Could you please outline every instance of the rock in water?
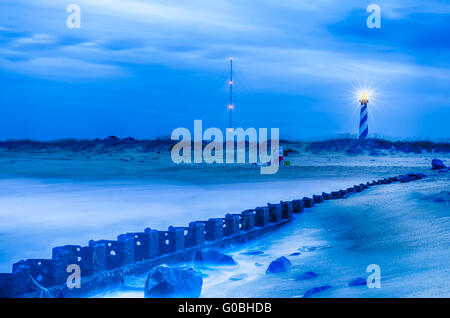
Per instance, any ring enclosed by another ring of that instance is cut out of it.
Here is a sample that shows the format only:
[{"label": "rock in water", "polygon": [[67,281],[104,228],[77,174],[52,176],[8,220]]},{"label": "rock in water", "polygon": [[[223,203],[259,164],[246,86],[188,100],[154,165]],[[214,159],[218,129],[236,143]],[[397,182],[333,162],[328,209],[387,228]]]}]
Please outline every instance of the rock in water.
[{"label": "rock in water", "polygon": [[313,295],[314,294],[319,293],[328,289],[332,288],[332,287],[328,285],[326,286],[322,286],[313,288],[307,291],[306,292],[303,297],[303,298],[307,298]]},{"label": "rock in water", "polygon": [[122,289],[127,290],[144,290],[146,283],[146,279],[144,278],[133,276],[123,276],[122,279]]},{"label": "rock in water", "polygon": [[166,265],[161,265],[150,270],[145,286],[144,294],[146,298],[198,298],[201,293],[203,281],[201,273],[196,271],[191,268],[169,267]]},{"label": "rock in water", "polygon": [[266,271],[266,273],[278,273],[287,271],[290,267],[291,266],[291,262],[285,257],[283,256],[271,262],[271,263]]},{"label": "rock in water", "polygon": [[236,263],[232,257],[230,256],[215,250],[205,250],[201,251],[197,251],[194,258],[194,262],[198,265],[219,265],[224,266],[236,265]]},{"label": "rock in water", "polygon": [[445,164],[439,159],[433,159],[432,162],[432,170],[439,170],[447,168]]},{"label": "rock in water", "polygon": [[360,278],[357,278],[352,281],[348,284],[350,287],[361,286],[363,286],[367,284],[367,282],[365,278],[358,277]]}]

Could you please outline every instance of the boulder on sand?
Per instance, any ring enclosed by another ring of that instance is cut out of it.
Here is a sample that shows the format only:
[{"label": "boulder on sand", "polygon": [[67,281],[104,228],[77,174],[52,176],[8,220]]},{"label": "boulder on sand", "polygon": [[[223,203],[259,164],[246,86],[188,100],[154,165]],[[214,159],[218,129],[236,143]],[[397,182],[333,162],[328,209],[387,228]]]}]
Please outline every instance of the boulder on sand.
[{"label": "boulder on sand", "polygon": [[216,250],[206,250],[196,251],[194,258],[194,263],[197,265],[210,265],[229,266],[236,265],[236,263],[232,257],[226,254],[220,252]]},{"label": "boulder on sand", "polygon": [[266,273],[278,273],[287,271],[290,267],[291,266],[291,262],[285,257],[283,256],[271,262],[271,263],[266,271]]},{"label": "boulder on sand", "polygon": [[202,288],[203,280],[201,273],[196,271],[191,268],[171,267],[164,265],[160,265],[150,271],[145,285],[144,296],[147,298],[197,298],[200,296]]},{"label": "boulder on sand", "polygon": [[433,159],[432,162],[432,170],[438,170],[445,169],[447,168],[445,164],[444,164],[442,160],[438,159]]}]

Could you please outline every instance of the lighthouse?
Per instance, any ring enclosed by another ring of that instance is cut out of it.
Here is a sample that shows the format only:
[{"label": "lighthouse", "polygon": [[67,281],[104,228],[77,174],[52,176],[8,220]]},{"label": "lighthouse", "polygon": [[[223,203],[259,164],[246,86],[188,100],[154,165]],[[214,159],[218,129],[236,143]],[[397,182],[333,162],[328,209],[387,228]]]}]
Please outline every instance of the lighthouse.
[{"label": "lighthouse", "polygon": [[359,128],[359,138],[360,140],[365,139],[368,135],[368,110],[367,105],[369,101],[367,95],[364,91],[361,95],[360,103],[361,103],[360,121]]}]

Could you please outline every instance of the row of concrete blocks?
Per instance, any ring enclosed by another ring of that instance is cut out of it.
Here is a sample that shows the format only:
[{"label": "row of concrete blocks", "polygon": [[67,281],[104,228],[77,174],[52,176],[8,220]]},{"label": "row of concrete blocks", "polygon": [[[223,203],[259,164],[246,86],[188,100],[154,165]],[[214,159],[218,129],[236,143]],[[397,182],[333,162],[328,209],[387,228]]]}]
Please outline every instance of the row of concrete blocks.
[{"label": "row of concrete blocks", "polygon": [[288,202],[280,202],[280,204],[270,204],[266,207],[259,207],[253,210],[246,210],[239,214],[228,214],[223,218],[213,218],[206,221],[195,221],[190,223],[188,227],[169,227],[168,231],[159,231],[148,228],[143,232],[120,234],[116,241],[108,240],[90,241],[88,246],[67,245],[53,248],[52,253],[52,259],[31,259],[23,260],[13,264],[12,273],[0,273],[0,296],[13,296],[19,294],[23,294],[32,290],[35,284],[31,280],[31,276],[40,285],[46,288],[57,285],[64,284],[69,274],[66,271],[68,265],[73,264],[80,266],[82,276],[89,276],[102,271],[111,270],[129,264],[155,258],[162,255],[179,252],[186,248],[202,246],[207,242],[216,242],[243,232],[265,227],[271,224],[280,222],[284,219],[291,219],[292,213],[303,211],[303,205],[301,199]]},{"label": "row of concrete blocks", "polygon": [[88,246],[67,245],[53,248],[52,253],[52,259],[31,259],[23,260],[13,264],[12,273],[0,273],[0,297],[8,297],[27,293],[33,289],[35,284],[31,280],[31,276],[40,285],[46,288],[65,283],[68,276],[66,269],[69,264],[79,264],[83,276],[89,276],[100,272],[114,269],[126,265],[155,258],[162,255],[180,252],[187,248],[199,247],[208,242],[216,242],[239,233],[265,227],[273,223],[278,223],[285,219],[290,219],[294,213],[300,213],[306,208],[310,208],[315,204],[320,203],[326,200],[343,198],[354,192],[360,192],[370,186],[398,181],[397,177],[356,185],[349,189],[315,195],[311,198],[306,197],[300,200],[282,201],[278,204],[270,204],[266,207],[260,207],[237,214],[228,214],[223,218],[213,218],[206,221],[195,221],[190,223],[188,227],[169,227],[168,231],[159,231],[148,228],[143,232],[120,234],[117,241],[109,240],[90,241]]}]

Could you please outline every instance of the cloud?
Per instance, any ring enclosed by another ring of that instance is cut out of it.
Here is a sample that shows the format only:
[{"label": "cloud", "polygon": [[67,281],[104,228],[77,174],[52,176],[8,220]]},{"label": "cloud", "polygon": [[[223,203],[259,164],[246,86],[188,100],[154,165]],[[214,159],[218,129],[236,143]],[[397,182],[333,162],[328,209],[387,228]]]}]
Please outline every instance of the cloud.
[{"label": "cloud", "polygon": [[[67,29],[66,24],[66,4],[52,0],[3,0],[0,6],[0,20],[4,29],[0,29],[0,72],[17,73],[37,79],[53,80],[57,86],[59,81],[96,81],[100,90],[82,87],[93,106],[102,107],[95,101],[104,100],[101,91],[120,87],[120,92],[110,102],[112,110],[122,108],[123,100],[130,101],[125,91],[135,92],[135,108],[162,105],[160,125],[171,125],[165,122],[167,109],[178,109],[180,118],[186,118],[193,114],[210,114],[212,109],[207,103],[221,104],[220,98],[226,91],[228,56],[235,56],[235,76],[237,100],[244,86],[251,87],[252,94],[248,94],[248,110],[258,104],[275,104],[295,110],[301,103],[301,109],[313,113],[320,109],[329,109],[328,119],[340,113],[332,103],[335,95],[348,89],[356,82],[368,78],[377,83],[386,84],[380,95],[389,96],[389,103],[398,108],[408,105],[412,113],[421,107],[421,101],[440,100],[439,107],[448,107],[447,92],[450,88],[450,57],[447,16],[450,11],[450,5],[440,1],[411,0],[406,3],[400,1],[380,0],[375,2],[381,6],[382,30],[369,30],[366,25],[366,4],[358,0],[335,1],[331,0],[306,1],[302,0],[188,0],[76,0],[81,7],[81,29]],[[198,100],[200,95],[204,97],[205,105],[200,102],[181,110],[179,106],[190,100]]]},{"label": "cloud", "polygon": [[52,79],[68,80],[69,79],[90,79],[110,77],[125,76],[127,75],[125,71],[115,65],[97,64],[74,59],[57,57],[38,57],[27,60],[12,61],[8,60],[0,60],[0,67],[15,72],[31,76]]},{"label": "cloud", "polygon": [[[421,1],[415,0],[409,5],[380,1],[383,16],[389,16],[390,20],[383,19],[383,29],[376,34],[365,26],[365,6],[359,2],[351,0],[337,4],[333,1],[323,0],[312,2],[284,0],[252,0],[239,4],[226,0],[207,2],[203,0],[194,0],[187,2],[168,0],[164,2],[131,0],[78,0],[82,10],[82,28],[78,30],[68,30],[60,20],[67,16],[63,7],[53,1],[45,0],[33,5],[47,12],[53,18],[45,21],[41,32],[19,37],[4,47],[3,52],[13,53],[16,45],[29,46],[20,50],[31,62],[23,64],[39,70],[37,62],[52,62],[53,76],[59,70],[63,78],[70,74],[64,61],[75,60],[86,68],[100,64],[97,74],[123,74],[123,65],[155,64],[180,69],[200,69],[214,71],[220,70],[227,56],[235,56],[249,77],[262,78],[273,77],[295,83],[306,80],[342,81],[352,73],[362,72],[380,76],[406,76],[435,73],[441,76],[442,72],[437,67],[428,69],[417,63],[411,50],[420,48],[408,46],[412,40],[419,46],[427,43],[428,32],[433,30],[433,26],[426,26],[428,31],[423,30],[414,15],[423,12],[445,12],[447,6],[434,1],[424,10]],[[411,40],[406,33],[408,23],[413,23],[420,37]],[[402,52],[394,52],[398,45],[409,48]],[[385,28],[391,23],[398,32]],[[29,71],[37,76],[46,72]],[[51,34],[44,32],[50,29],[55,31]],[[83,73],[88,77],[93,77],[91,73]],[[445,43],[433,45],[445,47]],[[33,49],[33,45],[39,45],[38,49]]]},{"label": "cloud", "polygon": [[52,35],[46,34],[34,34],[30,37],[24,37],[16,39],[14,43],[24,45],[33,44],[46,44],[55,43],[55,39]]}]

